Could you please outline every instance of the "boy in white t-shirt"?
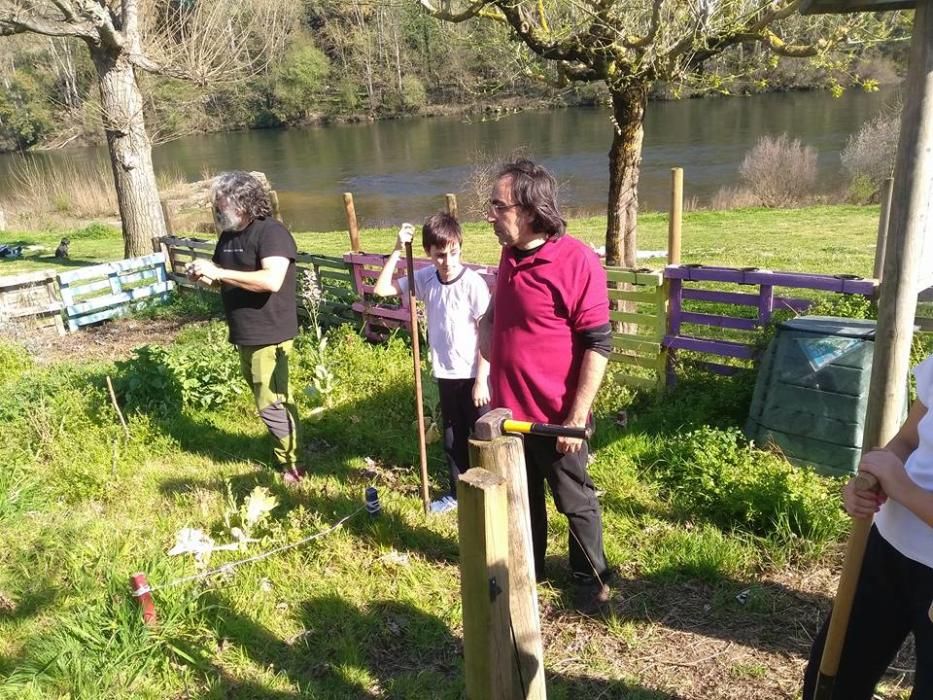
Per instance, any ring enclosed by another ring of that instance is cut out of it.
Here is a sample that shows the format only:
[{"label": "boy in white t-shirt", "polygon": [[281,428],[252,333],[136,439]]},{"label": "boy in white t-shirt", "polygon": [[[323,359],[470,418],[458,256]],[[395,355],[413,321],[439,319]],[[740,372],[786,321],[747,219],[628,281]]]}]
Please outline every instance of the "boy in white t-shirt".
[{"label": "boy in white t-shirt", "polygon": [[[877,513],[867,546],[838,670],[833,687],[833,697],[848,700],[870,700],[879,681],[910,632],[915,637],[916,665],[911,700],[933,699],[933,413],[927,412],[933,397],[933,357],[929,357],[914,369],[918,398],[897,435],[883,448],[872,450],[862,457],[859,469],[877,477],[881,492],[855,490],[855,481],[850,480],[843,491],[846,510],[855,518],[870,518]],[[813,697],[828,626],[828,619],[814,642],[804,681],[804,700]]]},{"label": "boy in white t-shirt", "polygon": [[[462,233],[457,219],[445,213],[439,213],[427,219],[422,229],[422,246],[434,265],[415,271],[415,297],[424,302],[427,320],[431,362],[439,389],[445,450],[450,477],[450,491],[430,506],[432,513],[443,513],[456,507],[456,485],[458,476],[469,468],[468,440],[474,423],[487,410],[490,399],[488,362],[478,352],[478,322],[487,310],[490,296],[487,284],[477,272],[462,265],[461,259]],[[403,224],[398,234],[395,248],[387,259],[374,287],[374,293],[380,297],[408,294],[408,281],[406,277],[394,279],[395,269],[405,244],[411,242],[414,232],[412,224]]]}]

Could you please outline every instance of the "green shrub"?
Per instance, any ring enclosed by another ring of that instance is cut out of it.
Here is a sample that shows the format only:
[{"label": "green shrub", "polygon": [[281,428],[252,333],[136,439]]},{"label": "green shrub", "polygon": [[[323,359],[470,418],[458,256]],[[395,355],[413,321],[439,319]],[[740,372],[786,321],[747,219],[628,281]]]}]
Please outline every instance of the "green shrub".
[{"label": "green shrub", "polygon": [[408,75],[402,78],[401,85],[401,102],[402,106],[405,110],[414,112],[424,107],[427,103],[427,92],[423,83],[416,76]]},{"label": "green shrub", "polygon": [[0,144],[24,150],[37,143],[50,132],[55,122],[50,103],[45,94],[47,85],[29,71],[15,70],[0,94]]},{"label": "green shrub", "polygon": [[20,345],[0,340],[0,381],[5,382],[14,381],[24,372],[33,366],[33,362],[27,351]]},{"label": "green shrub", "polygon": [[68,238],[72,240],[99,240],[120,238],[122,234],[120,230],[112,226],[102,223],[94,222],[83,228],[74,231],[68,234]]},{"label": "green shrub", "polygon": [[330,71],[330,62],[325,54],[311,44],[293,46],[289,51],[282,64],[275,72],[272,93],[273,102],[272,113],[281,123],[301,122],[317,105]]},{"label": "green shrub", "polygon": [[642,471],[657,482],[662,492],[684,516],[704,518],[725,529],[737,528],[761,536],[773,535],[778,530],[822,542],[837,536],[843,530],[846,519],[838,503],[838,484],[811,471],[797,468],[775,455],[756,449],[748,443],[737,428],[719,429],[705,426],[687,433],[664,438],[653,460]]},{"label": "green shrub", "polygon": [[226,340],[226,325],[218,323],[207,326],[204,332],[189,334],[188,342],[177,342],[167,348],[147,345],[136,349],[129,360],[116,363],[118,370],[115,386],[128,411],[169,415],[186,406],[208,409],[219,408],[247,390],[240,373],[238,357]]},{"label": "green shrub", "polygon": [[838,317],[856,319],[877,319],[877,306],[875,302],[864,296],[856,294],[833,294],[821,298],[817,301],[807,310],[806,315]]},{"label": "green shrub", "polygon": [[161,415],[168,415],[180,409],[182,404],[181,390],[173,369],[168,349],[158,346],[145,345],[134,350],[130,359],[116,363],[118,374],[114,382],[115,390],[121,398],[126,410]]}]

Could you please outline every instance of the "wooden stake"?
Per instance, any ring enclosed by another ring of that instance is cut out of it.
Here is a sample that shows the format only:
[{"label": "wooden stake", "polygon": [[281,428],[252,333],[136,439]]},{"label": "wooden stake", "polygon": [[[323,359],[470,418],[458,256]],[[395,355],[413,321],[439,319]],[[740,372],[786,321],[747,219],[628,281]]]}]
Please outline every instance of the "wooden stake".
[{"label": "wooden stake", "polygon": [[345,208],[348,224],[348,229],[350,240],[351,252],[359,252],[361,250],[358,225],[352,193],[348,192],[343,194]]},{"label": "wooden stake", "polygon": [[672,168],[671,206],[669,218],[668,241],[668,250],[667,263],[673,265],[681,264],[681,247],[683,200],[683,168]]},{"label": "wooden stake", "polygon": [[408,286],[409,316],[414,364],[414,375],[418,429],[421,484],[423,505],[425,513],[429,512],[430,501],[429,497],[424,412],[423,407],[423,391],[422,387],[419,328],[415,290],[415,281],[412,246],[410,242],[405,244]]},{"label": "wooden stake", "polygon": [[458,481],[458,523],[460,547],[465,689],[469,700],[503,700],[514,697],[512,650],[509,626],[509,591],[507,493],[505,480],[483,469],[471,469]]},{"label": "wooden stake", "polygon": [[[915,12],[912,45],[894,178],[896,185],[892,202],[880,295],[871,380],[864,429],[863,450],[886,444],[897,433],[905,400],[910,348],[916,309],[918,270],[922,262],[924,232],[927,227],[933,188],[933,36],[933,2],[918,2]],[[855,520],[848,541],[846,558],[823,653],[815,700],[826,700],[832,696],[832,688],[839,666],[855,589],[871,525],[871,520]]]},{"label": "wooden stake", "polygon": [[106,375],[106,380],[112,404],[117,414],[124,431],[126,439],[130,440],[130,433],[127,424],[120,408],[119,407],[115,393],[110,376]]},{"label": "wooden stake", "polygon": [[279,199],[276,190],[270,190],[269,193],[270,203],[272,210],[272,214],[275,219],[281,222],[282,220],[280,209]]},{"label": "wooden stake", "polygon": [[452,193],[447,193],[445,196],[447,212],[456,219],[458,219],[458,206],[457,202],[456,195]]},{"label": "wooden stake", "polygon": [[873,270],[873,277],[880,281],[883,276],[883,269],[885,257],[885,251],[888,235],[890,219],[890,211],[893,194],[893,178],[887,178],[884,182],[881,188],[881,210],[880,214]]},{"label": "wooden stake", "polygon": [[161,209],[164,221],[165,228],[167,235],[174,236],[174,226],[170,210],[167,201],[163,199],[164,200],[160,200]]},{"label": "wooden stake", "polygon": [[509,604],[514,646],[513,662],[516,671],[513,675],[517,696],[530,700],[543,700],[546,696],[543,646],[541,634],[528,496],[526,467],[522,439],[513,435],[506,435],[490,441],[470,440],[470,464],[472,468],[480,468],[502,477],[506,483],[508,506],[508,527]]}]

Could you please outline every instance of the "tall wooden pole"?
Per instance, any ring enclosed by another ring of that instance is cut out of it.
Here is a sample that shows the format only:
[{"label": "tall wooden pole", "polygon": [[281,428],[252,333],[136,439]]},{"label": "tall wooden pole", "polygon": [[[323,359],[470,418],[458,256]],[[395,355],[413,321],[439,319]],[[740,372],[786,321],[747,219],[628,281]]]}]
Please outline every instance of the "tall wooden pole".
[{"label": "tall wooden pole", "polygon": [[541,635],[528,497],[527,476],[522,439],[514,435],[505,435],[490,441],[470,440],[470,467],[484,469],[503,478],[506,483],[508,503],[508,529],[509,603],[514,648],[516,695],[527,700],[542,700],[546,697],[543,646]]},{"label": "tall wooden pole", "polygon": [[893,178],[887,178],[882,185],[880,192],[881,196],[881,209],[879,221],[875,255],[873,270],[873,277],[880,281],[883,277],[883,270],[890,220],[890,213],[893,196],[893,186],[894,182]]},{"label": "tall wooden pole", "polygon": [[351,252],[360,252],[361,248],[360,245],[359,230],[353,197],[352,193],[348,192],[343,194],[346,216],[347,216],[349,237],[350,237]]},{"label": "tall wooden pole", "polygon": [[459,219],[458,212],[458,205],[456,195],[452,193],[446,193],[445,198],[447,212],[456,219]]},{"label": "tall wooden pole", "polygon": [[680,264],[681,256],[681,246],[683,203],[683,168],[672,168],[672,177],[671,204],[669,219],[668,242],[668,250],[667,263],[673,265]]},{"label": "tall wooden pole", "polygon": [[[862,449],[885,445],[898,431],[904,405],[910,347],[916,310],[918,271],[922,262],[924,232],[929,226],[933,184],[933,0],[919,0],[915,11],[912,45],[894,178],[895,185],[881,287],[871,380]],[[833,682],[837,673],[855,589],[853,577],[857,580],[871,526],[871,520],[855,519],[848,541],[846,558],[823,653],[815,698],[819,700],[831,698]]]},{"label": "tall wooden pole", "polygon": [[429,496],[424,413],[420,350],[420,336],[417,309],[412,244],[408,241],[405,245],[408,287],[409,315],[414,365],[414,381],[415,385],[419,448],[421,486],[423,505],[425,513],[429,513],[430,501]]}]

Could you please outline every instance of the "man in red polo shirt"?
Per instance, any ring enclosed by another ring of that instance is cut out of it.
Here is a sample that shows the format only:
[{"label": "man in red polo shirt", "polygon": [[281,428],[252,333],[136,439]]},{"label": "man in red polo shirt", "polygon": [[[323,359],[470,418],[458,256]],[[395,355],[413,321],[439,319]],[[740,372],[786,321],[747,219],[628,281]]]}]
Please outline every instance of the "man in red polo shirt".
[{"label": "man in red polo shirt", "polygon": [[[511,409],[515,419],[583,427],[591,421],[590,409],[604,374],[612,341],[606,276],[598,257],[587,245],[568,235],[556,201],[556,182],[547,170],[525,159],[504,166],[499,173],[485,214],[503,248],[495,292],[482,326],[491,362],[492,406]],[[576,586],[575,605],[583,612],[596,612],[609,601],[607,581],[611,574],[604,552],[600,509],[593,484],[587,472],[588,443],[579,439],[526,436],[524,441],[536,575],[543,580],[547,527],[544,480],[549,484],[557,509],[569,519],[569,561]]]}]

